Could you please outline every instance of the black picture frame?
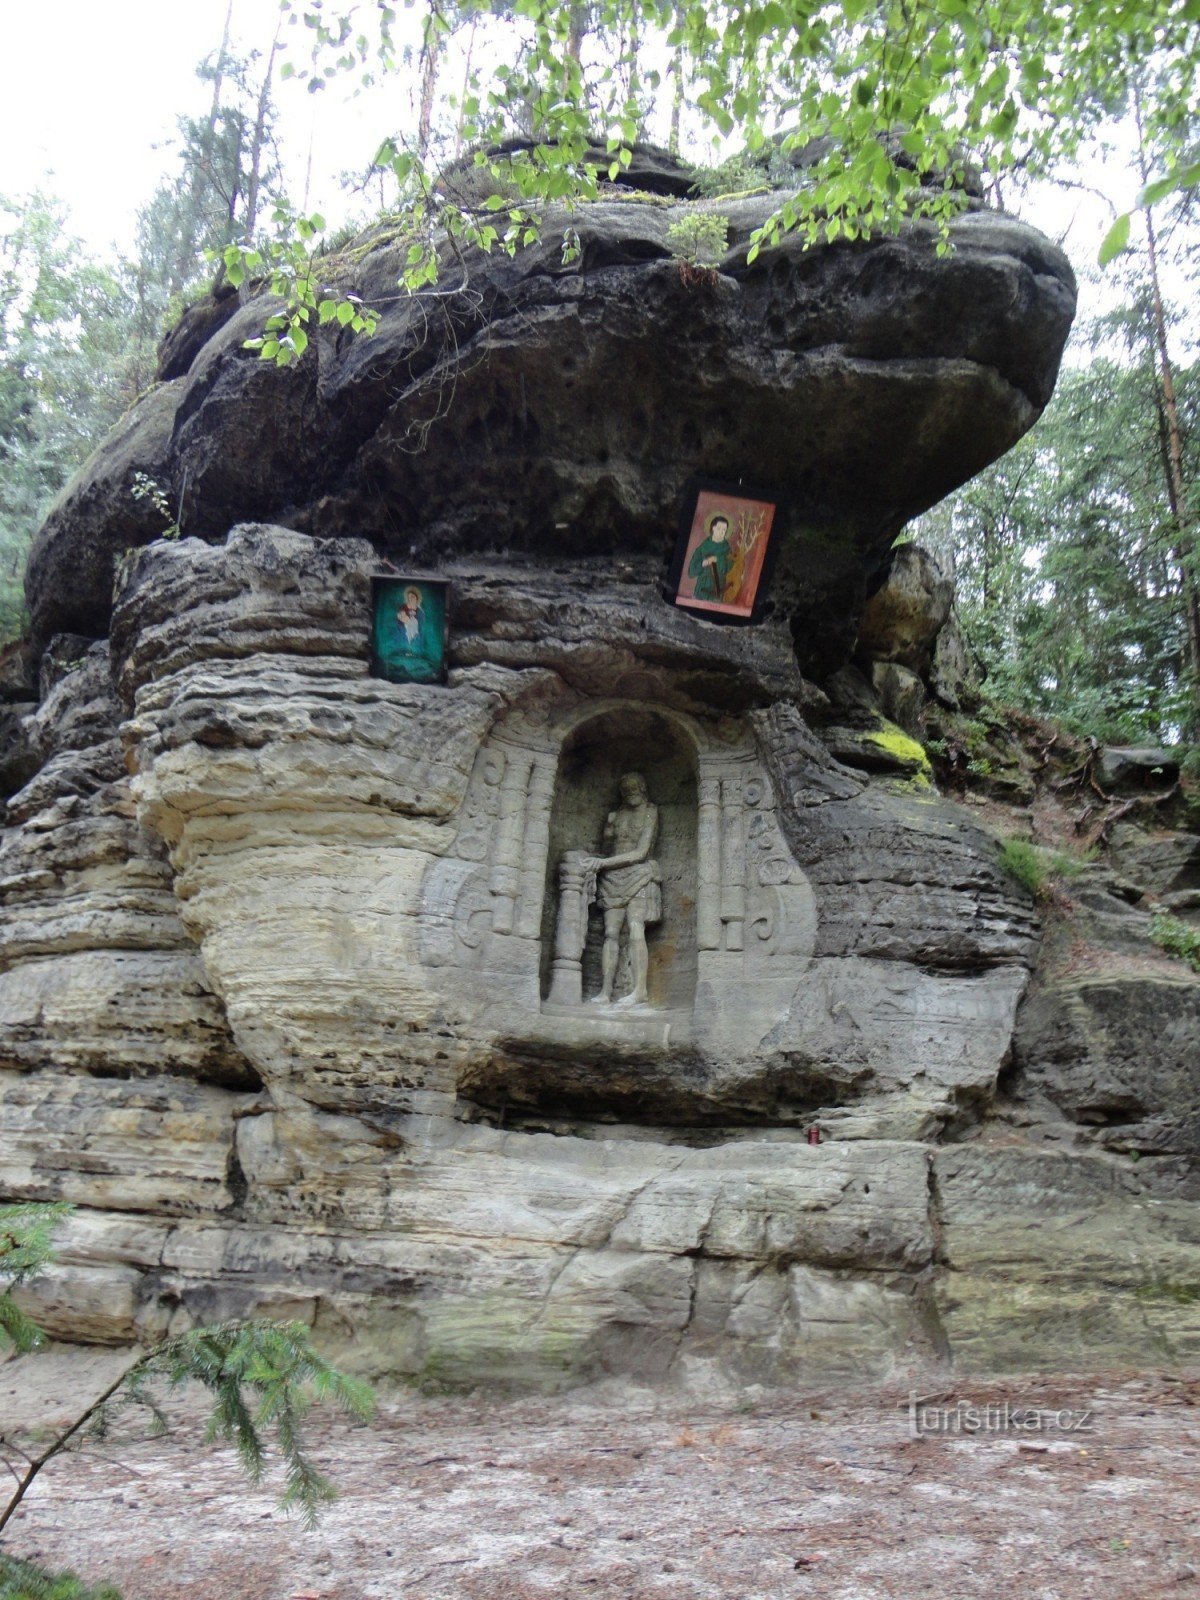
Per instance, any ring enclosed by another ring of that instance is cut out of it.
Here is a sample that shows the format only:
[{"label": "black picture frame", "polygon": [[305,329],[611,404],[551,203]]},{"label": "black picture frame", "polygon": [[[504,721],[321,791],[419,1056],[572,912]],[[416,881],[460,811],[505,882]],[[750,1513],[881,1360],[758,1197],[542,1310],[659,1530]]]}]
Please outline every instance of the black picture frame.
[{"label": "black picture frame", "polygon": [[[782,495],[762,485],[703,477],[692,479],[685,490],[674,552],[663,593],[668,602],[714,623],[738,626],[754,625],[762,620],[778,550],[786,508]],[[763,547],[755,567],[748,566],[731,600],[709,596],[702,589],[720,581],[725,592],[732,581],[743,537],[752,530],[752,518],[768,512],[766,524],[759,534]],[[709,552],[715,559],[700,563],[700,573],[692,569],[700,544],[709,542],[709,527],[724,515],[726,522],[726,541],[732,553],[728,565],[720,564],[719,554]],[[695,591],[699,583],[702,591],[698,597]],[[747,596],[747,581],[753,579]]]}]

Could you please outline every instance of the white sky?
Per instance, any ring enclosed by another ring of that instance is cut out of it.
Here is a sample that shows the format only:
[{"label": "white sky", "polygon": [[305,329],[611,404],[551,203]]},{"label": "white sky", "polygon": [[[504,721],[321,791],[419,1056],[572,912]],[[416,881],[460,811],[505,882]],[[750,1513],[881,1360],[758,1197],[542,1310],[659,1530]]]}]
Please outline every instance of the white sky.
[{"label": "white sky", "polygon": [[[170,146],[179,114],[201,114],[207,106],[207,88],[194,76],[197,64],[220,45],[227,0],[55,0],[52,29],[38,6],[23,0],[0,0],[4,47],[0,83],[0,193],[12,196],[40,184],[69,206],[72,229],[96,252],[131,247],[136,212],[175,161]],[[277,84],[283,136],[298,200],[311,134],[315,150],[313,202],[336,199],[334,178],[344,167],[365,167],[385,132],[365,103],[351,100],[342,86],[313,95],[295,81]],[[269,50],[278,14],[277,0],[234,0],[232,45],[241,50]]]},{"label": "white sky", "polygon": [[[174,166],[171,145],[177,115],[204,111],[207,88],[194,76],[197,63],[220,44],[226,0],[55,0],[52,29],[41,9],[25,0],[0,0],[4,47],[0,81],[0,194],[17,195],[39,185],[66,203],[72,228],[97,254],[132,247],[136,210],[148,200],[159,178]],[[396,127],[411,127],[415,118],[405,92],[394,87],[355,99],[346,80],[313,96],[296,80],[276,85],[292,198],[300,204],[310,140],[314,153],[310,209],[321,208],[332,221],[363,207],[339,194],[338,174],[365,167],[381,139]],[[1055,189],[1033,195],[1019,207],[1026,218],[1063,243],[1078,269],[1089,269],[1112,214],[1101,200]],[[234,0],[233,46],[241,51],[269,49],[277,21],[277,0]],[[1092,163],[1088,178],[1123,208],[1131,203],[1137,184],[1125,160]],[[1081,315],[1101,306],[1116,286],[1082,285]],[[289,32],[304,50],[306,31],[299,24]]]}]

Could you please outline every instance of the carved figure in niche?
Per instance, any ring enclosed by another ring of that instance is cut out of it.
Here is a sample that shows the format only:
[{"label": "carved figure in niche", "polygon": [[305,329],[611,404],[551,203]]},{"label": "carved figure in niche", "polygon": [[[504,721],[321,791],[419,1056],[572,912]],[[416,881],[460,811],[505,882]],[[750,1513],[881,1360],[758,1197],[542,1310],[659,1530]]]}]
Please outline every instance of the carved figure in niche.
[{"label": "carved figure in niche", "polygon": [[602,986],[594,1002],[611,1003],[618,963],[622,930],[626,928],[634,988],[619,1004],[636,1005],[647,1003],[648,953],[645,929],[662,919],[661,872],[658,864],[651,856],[658,832],[658,809],[650,802],[645,779],[637,772],[622,776],[619,786],[621,805],[607,816],[601,846],[613,854],[595,858],[593,867],[598,879],[597,901],[604,915],[604,938],[602,954]]},{"label": "carved figure in niche", "polygon": [[595,901],[603,911],[602,986],[594,1001],[612,1005],[622,932],[626,932],[633,982],[632,990],[616,1004],[627,1006],[646,1005],[649,958],[645,930],[662,918],[661,869],[651,855],[658,834],[658,808],[651,803],[643,775],[629,772],[619,780],[619,806],[607,816],[601,843],[604,855],[577,850],[565,852],[559,867],[559,902],[549,1000],[551,1004],[579,1005],[582,1000],[582,957],[586,938],[588,905]]}]

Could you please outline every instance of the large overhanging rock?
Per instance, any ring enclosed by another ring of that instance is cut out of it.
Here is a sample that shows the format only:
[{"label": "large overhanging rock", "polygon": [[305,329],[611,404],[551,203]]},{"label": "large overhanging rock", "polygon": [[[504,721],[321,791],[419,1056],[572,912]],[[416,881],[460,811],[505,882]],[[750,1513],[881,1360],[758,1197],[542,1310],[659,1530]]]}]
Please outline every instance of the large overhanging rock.
[{"label": "large overhanging rock", "polygon": [[[383,313],[374,337],[322,330],[301,362],[280,370],[243,349],[274,303],[229,294],[194,309],[165,351],[167,380],[142,401],[61,495],[35,545],[27,580],[36,632],[106,633],[115,561],[160,530],[150,501],[132,494],[136,471],[160,480],[187,534],[220,538],[235,521],[263,517],[318,534],[367,537],[380,552],[428,563],[479,552],[518,555],[535,562],[590,561],[606,575],[617,565],[649,590],[664,574],[686,481],[696,473],[766,484],[789,501],[775,600],[810,674],[835,668],[851,648],[865,579],[902,524],[1006,451],[1032,425],[1049,398],[1076,301],[1072,273],[1061,251],[1016,220],[975,208],[953,223],[947,255],[928,224],[865,242],[807,249],[793,236],[747,263],[748,239],[779,198],[765,195],[706,204],[730,219],[730,249],[708,280],[690,283],[670,254],[668,231],[697,205],[655,198],[611,198],[547,222],[542,242],[510,258],[445,255],[439,289],[410,298],[395,288],[409,243],[383,227],[328,264],[329,291],[354,291]],[[564,266],[561,239],[566,225],[578,230],[580,257]]]}]

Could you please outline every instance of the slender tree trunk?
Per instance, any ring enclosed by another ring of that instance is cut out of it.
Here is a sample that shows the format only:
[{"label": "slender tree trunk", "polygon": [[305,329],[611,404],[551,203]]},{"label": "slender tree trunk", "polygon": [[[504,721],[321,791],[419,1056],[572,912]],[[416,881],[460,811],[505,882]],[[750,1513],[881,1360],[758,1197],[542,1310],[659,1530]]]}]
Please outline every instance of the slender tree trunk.
[{"label": "slender tree trunk", "polygon": [[985,512],[983,519],[984,533],[981,579],[981,591],[982,609],[985,615],[989,612],[992,600],[992,574],[994,551],[995,525],[993,519]]},{"label": "slender tree trunk", "polygon": [[[628,99],[636,103],[641,87],[639,68],[639,55],[641,44],[638,25],[638,17],[635,9],[630,21],[628,42],[629,62],[628,85]],[[639,106],[637,125],[637,138],[642,138],[644,134],[644,115]]]},{"label": "slender tree trunk", "polygon": [[567,47],[568,55],[578,64],[581,60],[582,43],[588,31],[589,19],[587,4],[575,4],[571,6]]},{"label": "slender tree trunk", "polygon": [[[1157,370],[1164,443],[1164,471],[1168,502],[1176,531],[1175,552],[1181,575],[1181,591],[1189,648],[1192,701],[1192,733],[1200,729],[1200,582],[1195,567],[1196,552],[1195,535],[1188,509],[1181,432],[1173,367],[1169,351],[1167,325],[1159,272],[1157,240],[1151,209],[1145,208],[1148,274],[1151,293],[1151,333]],[[1135,86],[1133,98],[1138,142],[1138,164],[1143,188],[1149,181],[1140,92]]]},{"label": "slender tree trunk", "polygon": [[456,129],[455,144],[455,157],[461,156],[463,143],[465,112],[465,104],[470,88],[473,52],[478,24],[478,14],[473,14],[470,21],[464,67],[463,83]]},{"label": "slender tree trunk", "polygon": [[310,133],[307,151],[302,206],[302,211],[307,212],[309,207],[315,137],[316,110],[314,105],[310,121]]},{"label": "slender tree trunk", "polygon": [[[193,169],[189,183],[190,211],[187,237],[183,240],[179,258],[172,268],[169,284],[171,293],[179,293],[193,266],[197,250],[198,220],[202,205],[202,187],[206,177],[211,176],[200,166]],[[225,65],[229,52],[232,15],[234,0],[228,0],[220,46],[218,50],[213,77],[213,87],[203,149],[207,156],[211,156],[220,114]]]},{"label": "slender tree trunk", "polygon": [[257,104],[255,124],[252,137],[246,199],[245,240],[252,242],[256,226],[261,184],[261,170],[267,118],[270,105],[270,93],[274,62],[278,53],[282,20],[281,10],[266,65]]},{"label": "slender tree trunk", "polygon": [[[679,156],[680,148],[681,118],[684,96],[683,70],[684,66],[683,46],[682,39],[675,49],[671,64],[672,82],[672,97],[670,127],[668,145],[669,152],[675,156]],[[677,13],[676,22],[680,26],[680,20]]]},{"label": "slender tree trunk", "polygon": [[218,53],[213,82],[213,92],[208,122],[208,136],[210,144],[214,136],[220,108],[225,63],[229,48],[233,0],[228,1],[221,43]]},{"label": "slender tree trunk", "polygon": [[422,56],[422,67],[417,138],[417,155],[421,163],[425,161],[430,147],[432,134],[432,120],[437,82],[443,50],[442,36],[436,25],[436,16],[432,12],[428,19]]}]

